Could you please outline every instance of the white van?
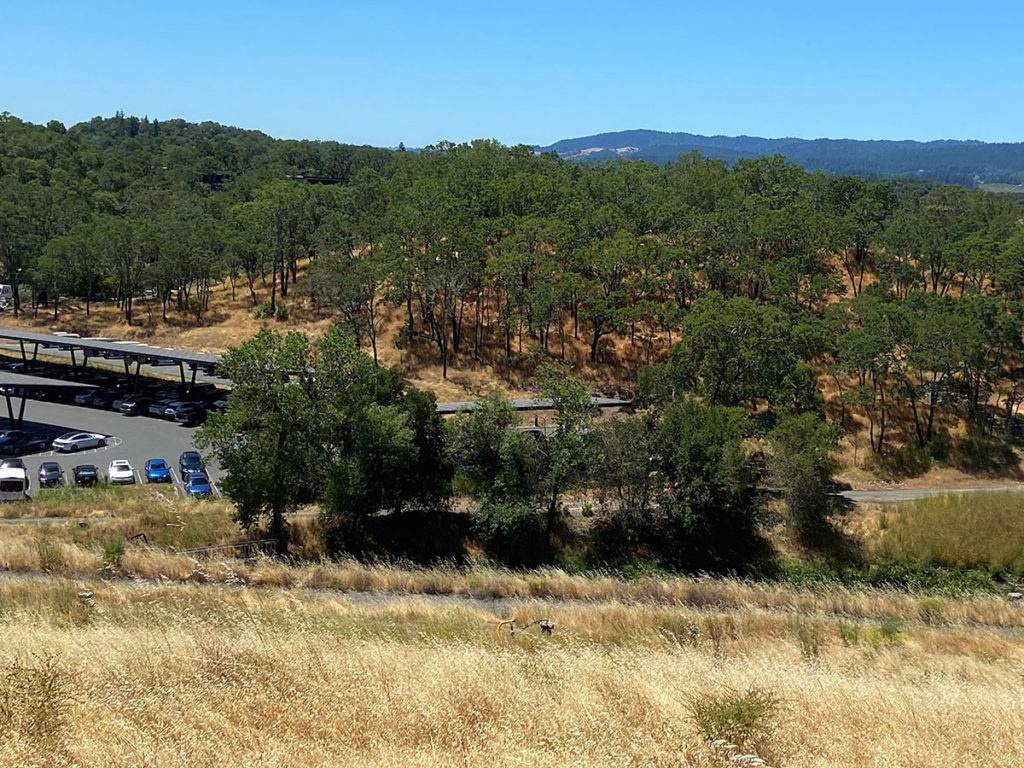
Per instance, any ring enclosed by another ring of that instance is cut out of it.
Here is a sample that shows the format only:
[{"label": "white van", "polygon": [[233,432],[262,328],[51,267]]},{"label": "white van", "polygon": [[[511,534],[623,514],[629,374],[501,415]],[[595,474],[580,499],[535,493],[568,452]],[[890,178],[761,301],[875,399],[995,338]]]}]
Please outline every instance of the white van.
[{"label": "white van", "polygon": [[0,501],[20,501],[29,499],[29,478],[26,470],[22,468],[0,466]]},{"label": "white van", "polygon": [[0,284],[0,307],[6,307],[13,303],[13,299],[14,295],[12,286],[7,284]]}]

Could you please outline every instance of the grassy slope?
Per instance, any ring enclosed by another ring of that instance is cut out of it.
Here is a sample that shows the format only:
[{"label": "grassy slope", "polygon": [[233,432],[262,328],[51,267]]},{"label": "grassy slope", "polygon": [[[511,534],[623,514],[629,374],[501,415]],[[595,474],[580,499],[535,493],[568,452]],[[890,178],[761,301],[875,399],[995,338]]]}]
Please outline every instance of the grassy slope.
[{"label": "grassy slope", "polygon": [[547,615],[557,623],[552,638],[526,633],[499,641],[494,634],[501,610],[409,600],[363,605],[305,592],[259,592],[202,587],[85,585],[94,592],[92,607],[75,597],[82,585],[60,581],[49,584],[0,584],[5,640],[0,653],[6,683],[0,690],[0,763],[5,765],[320,766],[608,765],[685,766],[731,764],[705,742],[692,716],[692,705],[728,691],[757,687],[779,703],[764,720],[768,734],[747,747],[775,765],[821,767],[1011,765],[1024,751],[1018,668],[1024,657],[1019,640],[977,627],[908,625],[886,637],[873,622],[844,625],[845,644],[833,618],[744,607],[728,612],[625,604],[519,605],[516,614],[525,620]]}]

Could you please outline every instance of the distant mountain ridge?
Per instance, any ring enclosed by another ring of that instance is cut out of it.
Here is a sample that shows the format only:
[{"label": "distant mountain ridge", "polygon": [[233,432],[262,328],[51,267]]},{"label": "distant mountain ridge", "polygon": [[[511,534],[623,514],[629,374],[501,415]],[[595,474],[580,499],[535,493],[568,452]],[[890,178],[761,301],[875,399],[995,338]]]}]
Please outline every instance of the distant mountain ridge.
[{"label": "distant mountain ridge", "polygon": [[590,162],[600,162],[621,157],[645,160],[663,165],[693,151],[731,163],[740,158],[779,154],[810,171],[819,170],[832,174],[855,174],[871,178],[905,176],[970,186],[986,183],[1024,184],[1024,143],[989,143],[973,140],[939,140],[935,141],[768,138],[745,136],[706,136],[682,132],[667,132],[652,130],[628,130],[562,140],[545,147],[535,147],[540,152],[554,151],[564,158]]}]

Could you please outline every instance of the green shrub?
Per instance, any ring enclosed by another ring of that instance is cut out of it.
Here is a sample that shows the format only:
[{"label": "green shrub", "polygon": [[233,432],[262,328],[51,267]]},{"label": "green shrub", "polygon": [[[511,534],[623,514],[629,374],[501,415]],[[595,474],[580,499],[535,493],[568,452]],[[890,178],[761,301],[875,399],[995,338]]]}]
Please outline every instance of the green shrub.
[{"label": "green shrub", "polygon": [[935,461],[943,462],[948,460],[950,455],[951,449],[950,443],[946,441],[934,441],[927,444],[924,451]]},{"label": "green shrub", "polygon": [[271,302],[268,300],[258,304],[253,308],[252,313],[253,317],[260,319],[267,319],[273,316],[274,312]]},{"label": "green shrub", "polygon": [[844,645],[848,647],[855,646],[860,642],[861,629],[859,623],[840,620],[838,624],[839,635]]},{"label": "green shrub", "polygon": [[897,617],[891,617],[884,620],[879,627],[879,631],[882,638],[890,644],[898,644],[903,642],[904,638],[902,631],[903,624],[901,619]]},{"label": "green shrub", "polygon": [[752,688],[743,693],[727,690],[719,694],[706,694],[693,701],[691,705],[693,720],[706,741],[724,740],[745,750],[758,752],[764,749],[770,740],[775,729],[774,717],[778,708],[778,702],[775,696],[763,689]]},{"label": "green shrub", "polygon": [[117,539],[113,539],[105,543],[103,547],[102,560],[105,566],[109,568],[117,568],[120,564],[125,552],[125,542],[122,537]]},{"label": "green shrub", "polygon": [[864,463],[866,468],[882,476],[895,479],[917,477],[926,473],[931,469],[933,461],[932,455],[929,451],[914,444],[911,444],[898,449],[868,456]]},{"label": "green shrub", "polygon": [[949,460],[954,467],[968,473],[1002,476],[1019,472],[1019,459],[1010,444],[1003,439],[984,435],[974,431],[957,441],[950,451]]},{"label": "green shrub", "polygon": [[289,317],[287,306],[283,303],[279,303],[276,308],[273,315],[275,320],[282,321],[286,321]]},{"label": "green shrub", "polygon": [[473,516],[473,530],[485,545],[489,555],[509,565],[533,565],[540,561],[543,550],[543,531],[537,510],[529,502],[498,502],[486,501]]}]

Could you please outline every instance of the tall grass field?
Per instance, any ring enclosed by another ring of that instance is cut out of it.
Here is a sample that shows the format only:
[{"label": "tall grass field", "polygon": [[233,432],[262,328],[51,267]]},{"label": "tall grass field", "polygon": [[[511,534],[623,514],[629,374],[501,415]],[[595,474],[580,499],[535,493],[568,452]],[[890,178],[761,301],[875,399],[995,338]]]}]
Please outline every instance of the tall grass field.
[{"label": "tall grass field", "polygon": [[[954,621],[942,627],[918,620],[895,624],[747,607],[726,611],[617,602],[561,604],[532,600],[492,605],[413,597],[366,600],[304,590],[258,591],[199,585],[113,585],[56,581],[0,584],[4,639],[0,654],[0,764],[7,766],[485,766],[677,766],[766,765],[804,767],[1019,765],[1024,751],[1024,698],[1020,694],[1021,644],[1016,634]],[[512,615],[524,624],[542,617],[555,621],[555,633],[496,633],[498,621]]]}]

